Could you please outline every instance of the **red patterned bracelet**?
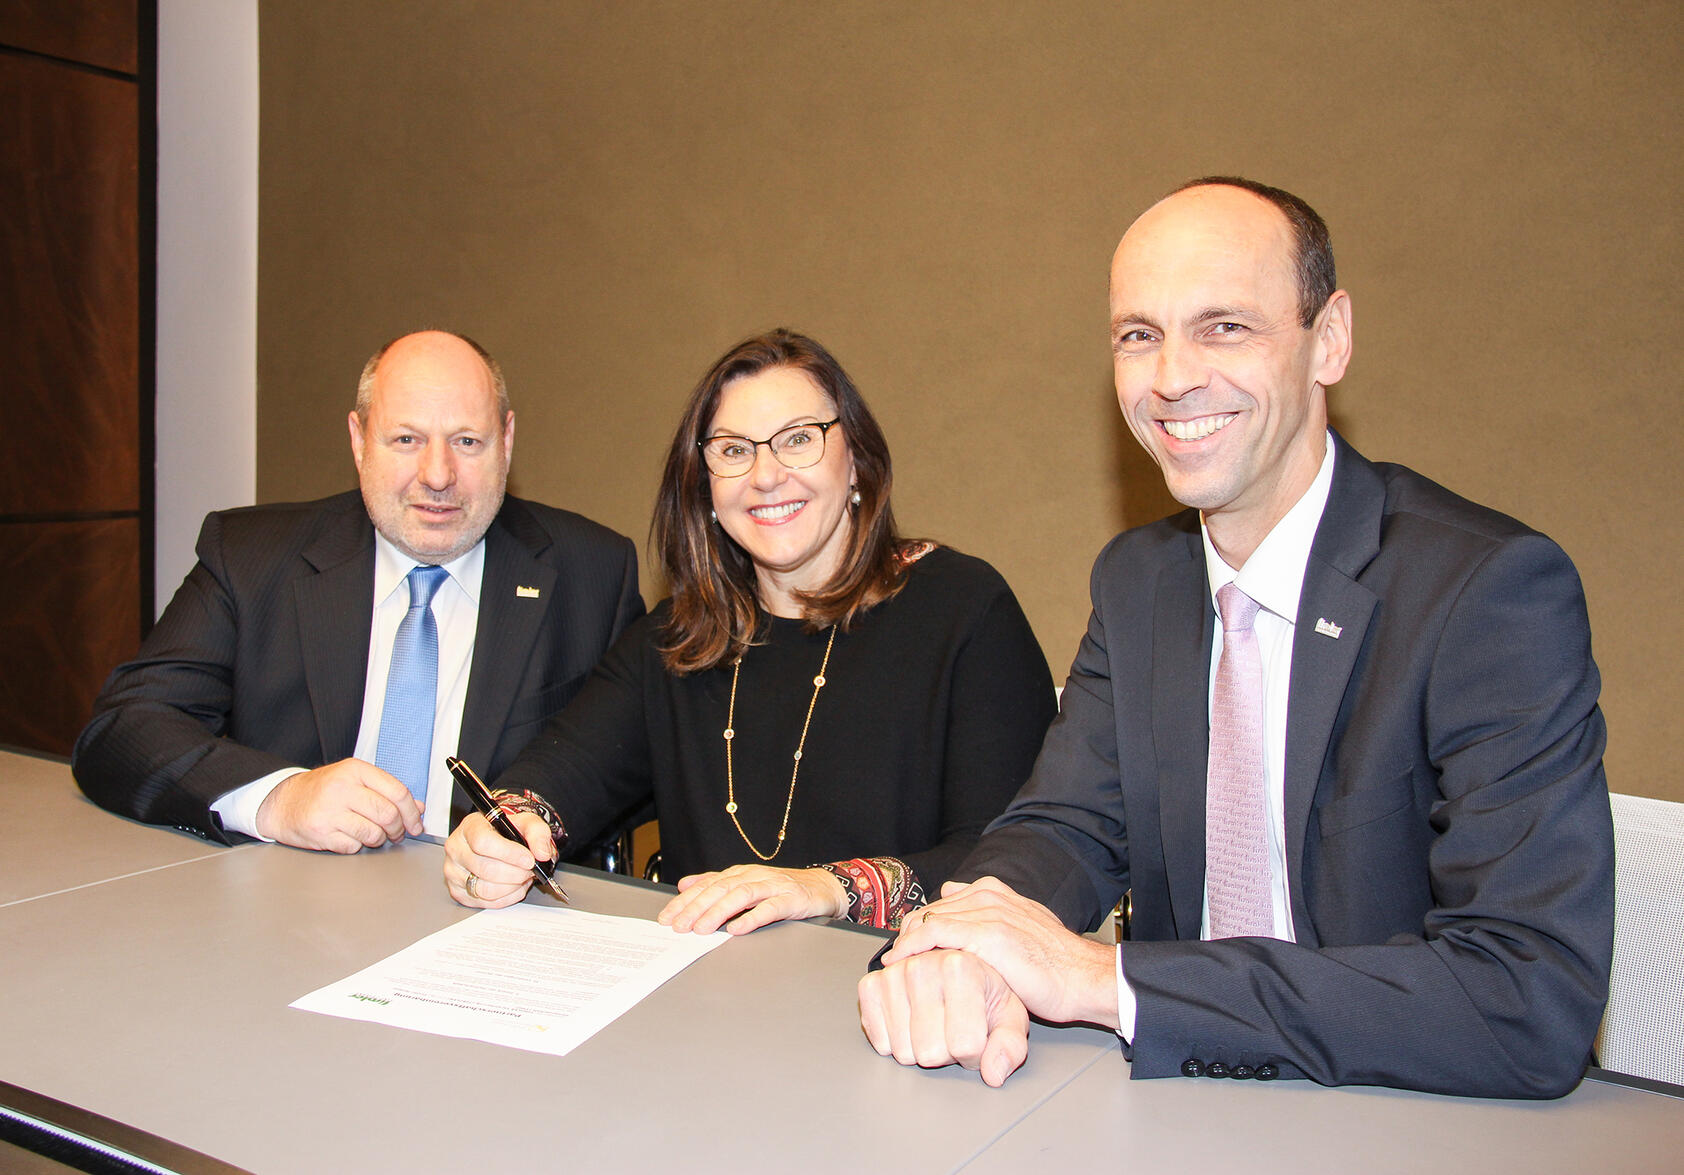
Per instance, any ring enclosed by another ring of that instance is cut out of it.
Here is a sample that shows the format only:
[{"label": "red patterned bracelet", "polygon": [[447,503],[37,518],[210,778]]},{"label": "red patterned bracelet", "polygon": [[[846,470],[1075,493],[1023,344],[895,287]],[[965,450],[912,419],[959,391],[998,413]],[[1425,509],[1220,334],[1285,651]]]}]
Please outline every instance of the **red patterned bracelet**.
[{"label": "red patterned bracelet", "polygon": [[845,917],[856,924],[898,930],[906,914],[928,902],[915,871],[903,861],[892,857],[854,859],[815,865],[836,876],[842,883],[847,895],[848,908]]},{"label": "red patterned bracelet", "polygon": [[566,827],[551,805],[542,797],[529,790],[519,794],[499,789],[492,793],[500,810],[511,816],[522,813],[536,815],[547,824],[557,853],[558,859],[569,838]]}]

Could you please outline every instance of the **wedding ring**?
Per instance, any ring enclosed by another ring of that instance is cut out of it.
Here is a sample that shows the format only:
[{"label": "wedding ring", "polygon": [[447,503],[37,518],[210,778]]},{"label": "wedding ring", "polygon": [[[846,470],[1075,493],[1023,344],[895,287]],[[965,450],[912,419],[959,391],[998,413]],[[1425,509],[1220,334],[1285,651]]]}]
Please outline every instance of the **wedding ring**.
[{"label": "wedding ring", "polygon": [[476,875],[469,871],[466,878],[465,889],[467,896],[474,900],[481,900],[476,890],[478,879]]}]

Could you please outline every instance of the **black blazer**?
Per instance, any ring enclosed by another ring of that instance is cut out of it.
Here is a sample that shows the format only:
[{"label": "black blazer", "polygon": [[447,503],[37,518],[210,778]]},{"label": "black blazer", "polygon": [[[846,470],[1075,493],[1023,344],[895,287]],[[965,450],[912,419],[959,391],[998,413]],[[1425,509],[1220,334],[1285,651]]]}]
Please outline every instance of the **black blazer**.
[{"label": "black blazer", "polygon": [[1582,589],[1569,559],[1549,539],[1398,466],[1370,464],[1337,438],[1332,490],[1309,557],[1294,634],[1285,769],[1286,850],[1296,943],[1256,938],[1201,943],[1209,669],[1214,623],[1196,511],[1119,535],[1098,558],[1092,577],[1093,611],[1056,719],[1030,781],[959,872],[962,878],[993,874],[1050,906],[1071,927],[1094,926],[1127,887],[1132,892],[1134,942],[1123,946],[1123,970],[1138,998],[1133,1075],[1175,1075],[1189,1059],[1261,1067],[1330,1084],[1366,1083],[1489,1096],[1557,1096],[1580,1077],[1604,1007],[1612,947],[1613,840],[1602,754],[1606,738]]},{"label": "black blazer", "polygon": [[[353,491],[315,502],[259,506],[210,514],[200,533],[195,564],[135,659],[115,669],[73,751],[72,772],[89,798],[116,813],[232,844],[209,808],[221,795],[280,768],[319,766],[352,755],[360,723],[373,604],[374,531],[358,492]],[[543,723],[572,697],[611,641],[645,609],[637,588],[637,555],[630,540],[575,514],[508,496],[487,532],[481,603],[459,744],[460,755],[490,780],[503,770]]]}]

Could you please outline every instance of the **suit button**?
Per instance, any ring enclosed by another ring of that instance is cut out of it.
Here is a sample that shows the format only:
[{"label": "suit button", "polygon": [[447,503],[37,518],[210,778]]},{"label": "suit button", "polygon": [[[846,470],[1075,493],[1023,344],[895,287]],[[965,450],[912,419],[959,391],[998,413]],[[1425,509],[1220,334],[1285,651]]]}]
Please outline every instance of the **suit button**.
[{"label": "suit button", "polygon": [[1197,1078],[1203,1076],[1205,1072],[1205,1067],[1201,1059],[1191,1058],[1183,1062],[1180,1071],[1183,1076],[1191,1078]]},{"label": "suit button", "polygon": [[1234,1067],[1231,1074],[1233,1078],[1242,1080],[1253,1078],[1255,1074],[1254,1070],[1250,1065],[1241,1064]]},{"label": "suit button", "polygon": [[1257,1067],[1255,1074],[1256,1079],[1264,1081],[1272,1080],[1279,1076],[1279,1072],[1278,1067],[1270,1063],[1266,1063]]},{"label": "suit button", "polygon": [[1216,1061],[1206,1066],[1205,1073],[1207,1077],[1219,1079],[1230,1077],[1230,1069],[1224,1062]]}]

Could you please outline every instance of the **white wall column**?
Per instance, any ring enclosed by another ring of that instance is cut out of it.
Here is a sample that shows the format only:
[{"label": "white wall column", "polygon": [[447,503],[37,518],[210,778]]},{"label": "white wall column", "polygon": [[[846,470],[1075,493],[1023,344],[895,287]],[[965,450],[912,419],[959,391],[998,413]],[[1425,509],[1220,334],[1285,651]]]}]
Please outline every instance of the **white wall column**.
[{"label": "white wall column", "polygon": [[159,0],[158,62],[156,598],[160,612],[192,565],[194,541],[203,515],[213,509],[252,503],[255,497],[256,346],[259,64],[257,0]]}]

